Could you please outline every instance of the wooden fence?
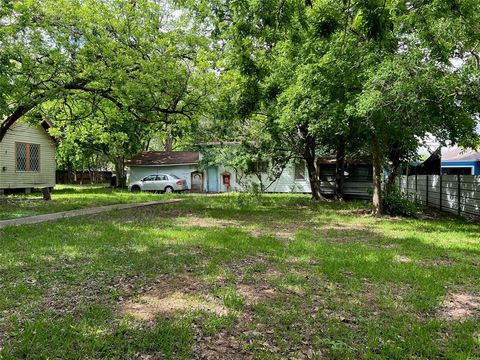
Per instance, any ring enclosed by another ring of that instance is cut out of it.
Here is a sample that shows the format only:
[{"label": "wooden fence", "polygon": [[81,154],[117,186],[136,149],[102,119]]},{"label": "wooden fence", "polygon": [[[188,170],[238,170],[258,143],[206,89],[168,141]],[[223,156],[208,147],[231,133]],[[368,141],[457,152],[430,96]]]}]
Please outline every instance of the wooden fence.
[{"label": "wooden fence", "polygon": [[464,217],[480,219],[480,176],[468,175],[412,175],[408,176],[401,176],[397,183],[401,192],[405,194],[410,200],[420,204],[436,208],[442,211],[446,211]]},{"label": "wooden fence", "polygon": [[112,171],[76,171],[56,170],[56,184],[98,184],[109,183],[112,177]]}]

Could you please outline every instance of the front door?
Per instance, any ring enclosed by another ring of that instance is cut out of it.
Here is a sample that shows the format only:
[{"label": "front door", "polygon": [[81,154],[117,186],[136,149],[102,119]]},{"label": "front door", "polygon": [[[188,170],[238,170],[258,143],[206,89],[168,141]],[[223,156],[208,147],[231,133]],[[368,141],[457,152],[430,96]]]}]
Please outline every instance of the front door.
[{"label": "front door", "polygon": [[197,171],[191,173],[191,191],[194,192],[203,192],[203,173],[201,172],[197,172]]},{"label": "front door", "polygon": [[209,167],[207,170],[207,175],[208,191],[211,192],[215,192],[213,193],[219,192],[218,183],[218,171],[217,167]]}]

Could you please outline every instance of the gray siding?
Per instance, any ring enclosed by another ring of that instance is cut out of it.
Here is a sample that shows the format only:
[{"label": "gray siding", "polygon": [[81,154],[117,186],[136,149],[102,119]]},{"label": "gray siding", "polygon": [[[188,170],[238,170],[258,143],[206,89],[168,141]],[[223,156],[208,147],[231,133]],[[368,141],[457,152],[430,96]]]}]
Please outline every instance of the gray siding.
[{"label": "gray siding", "polygon": [[[55,145],[52,140],[46,132],[41,126],[35,126],[20,122],[16,122],[8,131],[0,144],[0,189],[19,188],[32,188],[53,187],[55,184],[55,173],[56,169],[55,154]],[[40,168],[38,172],[16,172],[15,143],[17,142],[36,144],[40,144]]]}]

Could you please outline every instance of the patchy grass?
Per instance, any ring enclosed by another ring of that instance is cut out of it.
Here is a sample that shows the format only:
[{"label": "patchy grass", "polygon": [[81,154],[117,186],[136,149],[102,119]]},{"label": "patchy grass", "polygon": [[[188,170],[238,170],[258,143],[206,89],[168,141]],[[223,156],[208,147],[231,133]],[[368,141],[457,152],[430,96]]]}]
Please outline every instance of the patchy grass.
[{"label": "patchy grass", "polygon": [[187,197],[180,203],[61,220],[50,223],[0,229],[0,358],[216,358],[220,359],[337,358],[341,359],[372,358],[480,358],[480,285],[478,278],[480,259],[480,226],[456,219],[417,220],[394,218],[376,219],[369,216],[363,203],[311,203],[305,195],[275,195],[254,199],[237,195],[209,197]]},{"label": "patchy grass", "polygon": [[79,209],[98,206],[107,205],[162,200],[168,198],[177,197],[180,195],[174,194],[131,193],[126,190],[113,189],[102,185],[57,185],[52,194],[52,200],[47,202],[43,201],[41,193],[23,194],[9,195],[0,197],[0,220],[11,219],[48,213]]}]

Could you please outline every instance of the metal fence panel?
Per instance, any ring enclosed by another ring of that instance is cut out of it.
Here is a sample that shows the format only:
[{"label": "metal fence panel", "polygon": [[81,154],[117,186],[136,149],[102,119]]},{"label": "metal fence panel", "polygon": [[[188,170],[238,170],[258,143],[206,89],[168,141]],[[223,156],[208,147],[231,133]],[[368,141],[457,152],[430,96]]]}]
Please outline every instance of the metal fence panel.
[{"label": "metal fence panel", "polygon": [[480,176],[470,175],[411,175],[407,176],[403,175],[398,178],[397,184],[400,190],[409,200],[420,204],[425,205],[462,216],[480,219]]}]

